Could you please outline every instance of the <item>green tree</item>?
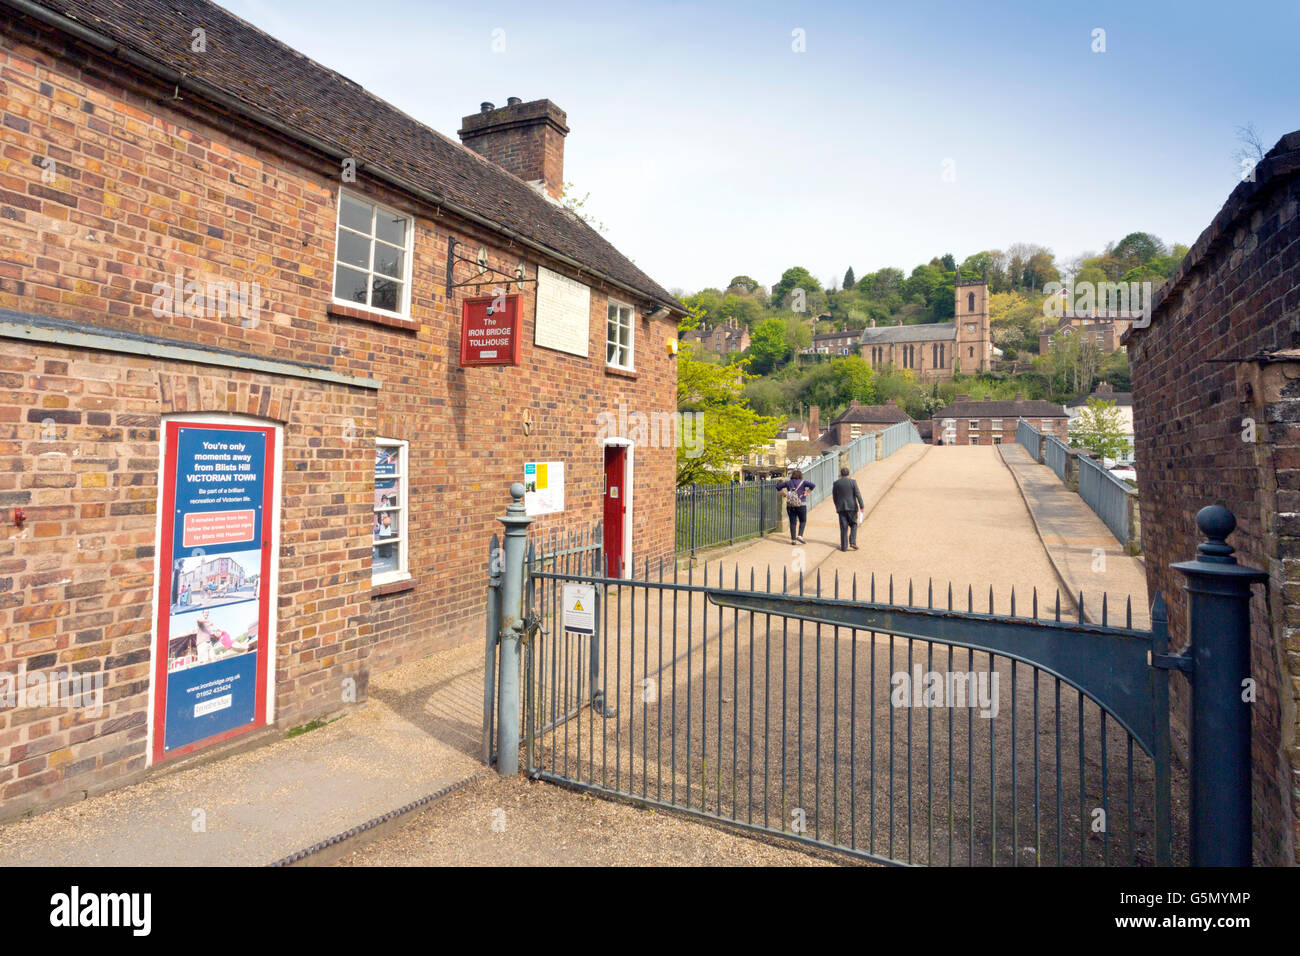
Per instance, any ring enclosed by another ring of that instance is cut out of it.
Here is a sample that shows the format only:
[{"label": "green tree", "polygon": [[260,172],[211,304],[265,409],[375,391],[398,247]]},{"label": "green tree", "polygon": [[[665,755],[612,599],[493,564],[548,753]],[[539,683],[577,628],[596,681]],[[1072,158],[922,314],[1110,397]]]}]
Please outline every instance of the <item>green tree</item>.
[{"label": "green tree", "polygon": [[1070,433],[1070,445],[1085,448],[1105,459],[1116,459],[1124,456],[1129,451],[1129,441],[1124,426],[1122,414],[1113,401],[1090,397],[1085,407],[1081,409]]},{"label": "green tree", "polygon": [[741,292],[751,295],[758,293],[761,289],[760,284],[754,279],[747,275],[739,275],[732,278],[728,284],[727,291]]},{"label": "green tree", "polygon": [[785,329],[785,342],[788,350],[787,355],[794,355],[804,348],[808,348],[811,344],[812,333],[808,322],[801,318],[789,317],[783,319]]},{"label": "green tree", "polygon": [[683,430],[691,421],[698,430],[696,442],[680,442],[677,451],[677,485],[728,482],[733,467],[757,449],[770,443],[780,422],[780,418],[761,416],[746,404],[742,393],[748,375],[742,362],[730,365],[717,365],[697,360],[692,345],[682,344],[678,358],[678,411],[683,414]]},{"label": "green tree", "polygon": [[806,293],[821,292],[822,288],[819,282],[804,267],[796,266],[785,270],[777,284],[773,286],[771,300],[777,307],[783,306],[785,298],[796,288],[803,288]]},{"label": "green tree", "polygon": [[758,323],[751,331],[751,342],[749,353],[753,372],[760,375],[769,373],[786,361],[790,353],[790,349],[786,339],[786,323],[780,318],[769,318]]},{"label": "green tree", "polygon": [[844,277],[842,287],[845,290],[852,290],[856,284],[856,281],[853,268],[850,266],[846,271]]},{"label": "green tree", "polygon": [[716,308],[716,316],[723,318],[736,318],[741,325],[747,327],[752,327],[754,323],[760,320],[763,312],[762,307],[755,299],[745,296],[730,293],[725,295]]},{"label": "green tree", "polygon": [[1047,282],[1058,282],[1060,278],[1060,273],[1055,263],[1053,254],[1048,250],[1040,250],[1033,253],[1026,263],[1022,274],[1023,286],[1028,289],[1041,292]]}]

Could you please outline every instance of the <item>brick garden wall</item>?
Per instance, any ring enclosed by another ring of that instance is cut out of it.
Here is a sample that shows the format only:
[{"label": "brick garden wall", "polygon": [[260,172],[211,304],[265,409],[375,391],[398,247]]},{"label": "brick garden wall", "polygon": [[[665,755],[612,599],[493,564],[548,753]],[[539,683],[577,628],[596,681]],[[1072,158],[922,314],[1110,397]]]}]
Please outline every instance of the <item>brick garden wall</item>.
[{"label": "brick garden wall", "polygon": [[[277,723],[284,728],[339,709],[343,677],[356,678],[362,701],[369,674],[464,641],[481,639],[487,544],[526,460],[566,462],[566,512],[537,521],[536,528],[587,528],[602,515],[603,453],[597,437],[599,411],[676,409],[676,368],[665,341],[676,337],[676,320],[635,318],[635,375],[618,374],[604,367],[607,298],[630,299],[561,263],[544,263],[593,287],[588,358],[533,347],[534,284],[522,292],[522,363],[514,368],[459,369],[460,299],[476,290],[444,291],[447,237],[488,250],[492,266],[511,274],[521,257],[535,276],[536,255],[364,179],[347,187],[416,216],[411,321],[403,323],[330,307],[339,170],[293,146],[239,126],[195,103],[170,104],[172,93],[79,52],[56,56],[60,41],[9,22],[0,42],[0,307],[276,359],[317,364],[343,374],[380,380],[379,392],[249,372],[0,339],[0,504],[27,509],[26,535],[7,524],[0,536],[0,667],[103,669],[109,676],[111,713],[90,723],[64,715],[0,711],[0,816],[121,781],[143,767],[160,416],[174,412],[244,413],[285,424],[279,638],[275,667]],[[373,440],[376,435],[410,441],[410,581],[395,588],[370,589]],[[638,563],[672,554],[675,449],[636,448],[632,555]],[[259,282],[262,299],[259,322],[153,315],[154,285],[180,271],[187,279]]]},{"label": "brick garden wall", "polygon": [[[1300,506],[1300,409],[1295,405],[1296,389],[1261,388],[1259,365],[1246,360],[1272,350],[1293,348],[1300,342],[1300,135],[1292,132],[1256,170],[1257,182],[1240,184],[1157,299],[1149,328],[1131,330],[1128,340],[1133,371],[1134,424],[1143,537],[1149,590],[1164,596],[1169,605],[1172,647],[1185,646],[1187,606],[1182,578],[1168,564],[1195,557],[1198,535],[1193,516],[1205,504],[1223,504],[1237,516],[1238,530],[1229,539],[1241,563],[1271,572],[1268,602],[1259,588],[1252,604],[1251,668],[1259,690],[1253,709],[1255,851],[1257,862],[1293,863],[1300,819],[1300,753],[1297,749],[1296,699],[1300,692]],[[1181,677],[1173,678],[1177,731],[1185,754],[1187,687]],[[1258,421],[1253,433],[1246,419]]]}]

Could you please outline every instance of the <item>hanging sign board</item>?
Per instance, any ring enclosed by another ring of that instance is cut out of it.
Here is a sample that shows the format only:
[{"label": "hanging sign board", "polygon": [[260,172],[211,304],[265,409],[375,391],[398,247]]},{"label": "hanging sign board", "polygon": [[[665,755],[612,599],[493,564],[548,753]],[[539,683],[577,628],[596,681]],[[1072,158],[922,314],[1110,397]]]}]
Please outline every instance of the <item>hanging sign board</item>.
[{"label": "hanging sign board", "polygon": [[564,583],[562,596],[563,604],[563,627],[564,631],[588,634],[595,634],[595,585]]},{"label": "hanging sign board", "polygon": [[170,421],[165,428],[165,451],[161,481],[161,534],[154,648],[153,761],[177,757],[267,724],[267,679],[274,620],[270,597],[278,563],[274,545],[273,520],[277,437],[273,427]]},{"label": "hanging sign board", "polygon": [[590,287],[539,265],[538,270],[535,317],[535,345],[587,357],[589,352],[591,318]]},{"label": "hanging sign board", "polygon": [[524,465],[525,507],[527,516],[539,516],[564,511],[564,464],[560,462],[529,462]]},{"label": "hanging sign board", "polygon": [[462,329],[460,349],[460,366],[519,365],[521,335],[519,331],[519,296],[515,294],[465,299],[462,306]]}]

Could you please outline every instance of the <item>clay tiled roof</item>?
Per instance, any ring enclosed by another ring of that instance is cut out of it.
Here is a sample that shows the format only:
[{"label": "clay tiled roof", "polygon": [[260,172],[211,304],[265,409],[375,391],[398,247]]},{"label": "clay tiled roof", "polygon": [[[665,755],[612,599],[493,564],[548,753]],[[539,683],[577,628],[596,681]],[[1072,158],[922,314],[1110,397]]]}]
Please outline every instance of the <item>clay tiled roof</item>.
[{"label": "clay tiled roof", "polygon": [[[201,0],[34,0],[38,5],[67,19],[53,25],[75,36],[78,27],[99,35],[95,41],[117,60],[126,58],[170,83],[181,73],[180,95],[206,96],[214,92],[253,116],[246,121],[281,125],[282,135],[301,136],[356,160],[360,178],[369,168],[436,196],[488,221],[496,231],[516,234],[684,314],[685,308],[575,214],[548,200],[528,184],[363,89],[360,85],[317,63],[218,6]],[[198,27],[206,32],[206,52],[193,52],[191,32]]]},{"label": "clay tiled roof", "polygon": [[852,405],[833,420],[830,425],[845,423],[852,424],[856,423],[867,424],[890,424],[910,420],[904,409],[892,404],[884,405]]}]

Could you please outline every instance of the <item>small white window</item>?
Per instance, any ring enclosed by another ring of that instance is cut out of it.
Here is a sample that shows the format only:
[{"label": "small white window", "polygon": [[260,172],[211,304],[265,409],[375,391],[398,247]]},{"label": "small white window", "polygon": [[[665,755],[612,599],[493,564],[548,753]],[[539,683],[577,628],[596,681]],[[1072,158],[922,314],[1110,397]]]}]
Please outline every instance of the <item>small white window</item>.
[{"label": "small white window", "polygon": [[372,584],[382,584],[409,578],[408,561],[408,497],[409,467],[408,460],[409,444],[405,441],[377,437],[375,445],[372,570]]},{"label": "small white window", "polygon": [[399,316],[408,315],[412,242],[414,230],[412,219],[395,211],[340,191],[334,274],[334,299],[336,303],[363,307]]},{"label": "small white window", "polygon": [[634,369],[633,360],[634,353],[633,338],[633,307],[611,300],[608,305],[607,340],[607,365],[629,371]]},{"label": "small white window", "polygon": [[970,430],[978,430],[980,426],[980,420],[970,420],[969,425]]}]

